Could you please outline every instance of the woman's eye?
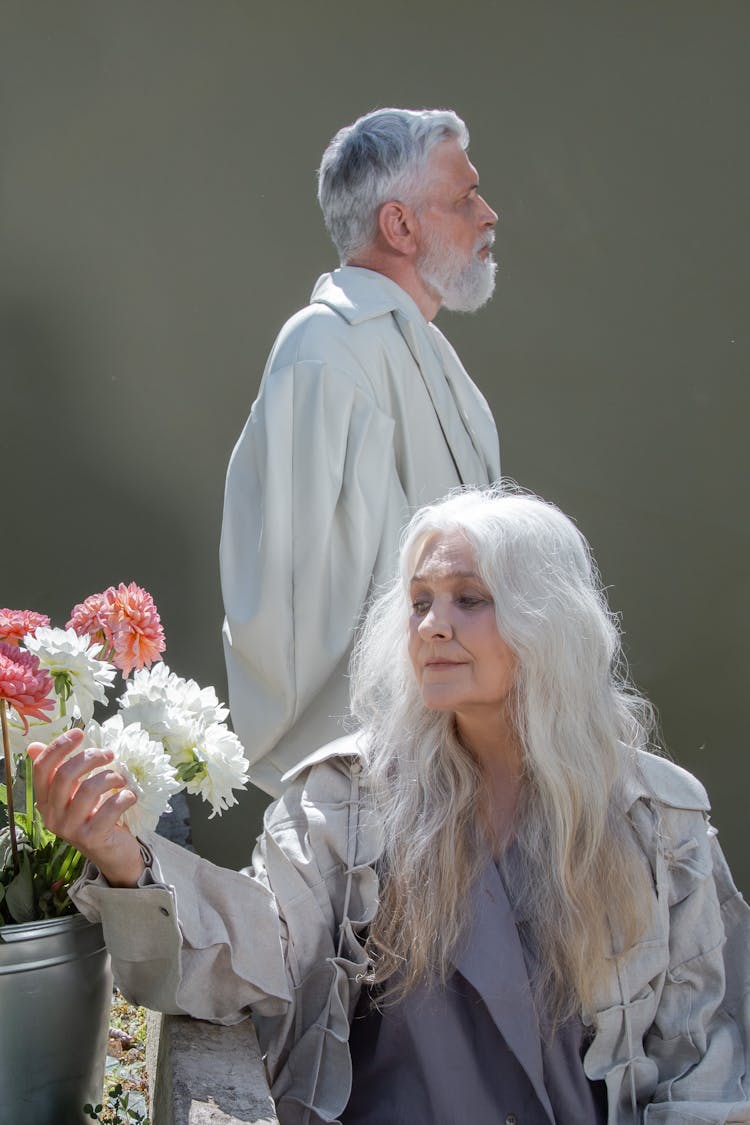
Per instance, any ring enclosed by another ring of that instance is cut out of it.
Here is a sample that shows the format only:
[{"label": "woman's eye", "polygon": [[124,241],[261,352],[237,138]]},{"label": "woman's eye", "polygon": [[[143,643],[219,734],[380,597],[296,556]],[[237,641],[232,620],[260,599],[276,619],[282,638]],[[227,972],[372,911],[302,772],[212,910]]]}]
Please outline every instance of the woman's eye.
[{"label": "woman's eye", "polygon": [[424,616],[429,610],[429,603],[423,599],[417,599],[412,602],[412,611],[418,616]]},{"label": "woman's eye", "polygon": [[457,599],[459,605],[465,608],[471,608],[485,604],[487,599],[484,598],[478,595],[470,594],[462,595]]}]

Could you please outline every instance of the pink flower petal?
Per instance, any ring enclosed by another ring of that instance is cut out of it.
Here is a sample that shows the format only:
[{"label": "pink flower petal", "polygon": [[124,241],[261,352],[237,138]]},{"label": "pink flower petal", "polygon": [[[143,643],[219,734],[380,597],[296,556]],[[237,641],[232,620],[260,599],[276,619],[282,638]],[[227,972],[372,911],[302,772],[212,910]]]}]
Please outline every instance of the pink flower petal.
[{"label": "pink flower petal", "polygon": [[46,719],[45,711],[53,710],[55,706],[54,700],[49,698],[53,687],[52,678],[48,672],[40,668],[39,660],[35,655],[6,642],[0,642],[0,697],[6,700],[16,711],[24,723],[24,728],[28,732],[28,718]]},{"label": "pink flower petal", "polygon": [[38,628],[50,626],[50,618],[46,615],[29,610],[16,610],[4,608],[0,610],[0,640],[16,646],[27,635],[34,635]]}]

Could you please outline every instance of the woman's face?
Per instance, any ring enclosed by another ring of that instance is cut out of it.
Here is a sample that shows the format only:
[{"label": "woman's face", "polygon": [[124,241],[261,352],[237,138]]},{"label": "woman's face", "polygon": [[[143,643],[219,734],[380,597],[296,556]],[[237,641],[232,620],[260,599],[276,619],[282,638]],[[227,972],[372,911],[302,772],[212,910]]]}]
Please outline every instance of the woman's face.
[{"label": "woman's face", "polygon": [[494,719],[501,713],[513,687],[516,671],[516,656],[498,633],[492,596],[477,572],[473,549],[460,532],[430,536],[418,551],[410,586],[412,609],[409,626],[409,654],[425,705],[429,708],[454,711],[458,717]]}]

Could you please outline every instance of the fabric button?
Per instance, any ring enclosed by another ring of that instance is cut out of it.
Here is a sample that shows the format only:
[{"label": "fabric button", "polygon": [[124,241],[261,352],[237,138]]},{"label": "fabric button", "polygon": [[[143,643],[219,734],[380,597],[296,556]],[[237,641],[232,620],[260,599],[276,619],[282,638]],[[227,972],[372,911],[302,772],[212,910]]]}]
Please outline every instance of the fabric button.
[{"label": "fabric button", "polygon": [[517,1117],[515,1113],[510,1113],[506,1115],[505,1121],[505,1125],[517,1125]]}]

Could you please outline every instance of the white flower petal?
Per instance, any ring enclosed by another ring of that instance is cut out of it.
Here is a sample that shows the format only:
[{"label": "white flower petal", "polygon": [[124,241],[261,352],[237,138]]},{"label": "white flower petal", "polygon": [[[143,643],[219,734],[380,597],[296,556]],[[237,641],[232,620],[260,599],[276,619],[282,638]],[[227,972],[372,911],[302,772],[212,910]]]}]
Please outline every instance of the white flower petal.
[{"label": "white flower petal", "polygon": [[79,637],[73,629],[61,629],[44,627],[37,630],[34,636],[29,635],[24,640],[24,647],[38,657],[41,665],[53,676],[65,676],[71,691],[70,697],[65,701],[65,710],[70,719],[80,719],[85,723],[92,719],[95,703],[107,703],[106,690],[112,686],[116,672],[115,666],[96,658],[101,646],[91,643],[89,636]]},{"label": "white flower petal", "polygon": [[233,790],[246,787],[248,780],[248,764],[238,739],[224,724],[215,723],[205,728],[201,743],[195,747],[195,756],[204,766],[203,770],[185,785],[189,793],[198,794],[212,805],[211,818],[237,803]]},{"label": "white flower petal", "polygon": [[86,731],[86,740],[98,737],[98,745],[113,751],[115,757],[111,765],[126,776],[128,786],[136,795],[139,801],[122,816],[122,821],[136,835],[140,832],[154,830],[162,813],[170,810],[169,798],[183,787],[176,779],[176,772],[160,743],[152,740],[147,732],[137,724],[124,725],[120,715],[107,720],[100,728],[97,724],[90,724]]},{"label": "white flower petal", "polygon": [[206,725],[224,720],[228,714],[227,708],[221,705],[212,686],[201,689],[195,681],[183,679],[170,671],[166,664],[160,662],[149,669],[142,669],[135,673],[121,698],[120,705],[125,710],[135,707],[151,706],[160,703],[172,711],[187,712],[194,718],[202,720]]}]

